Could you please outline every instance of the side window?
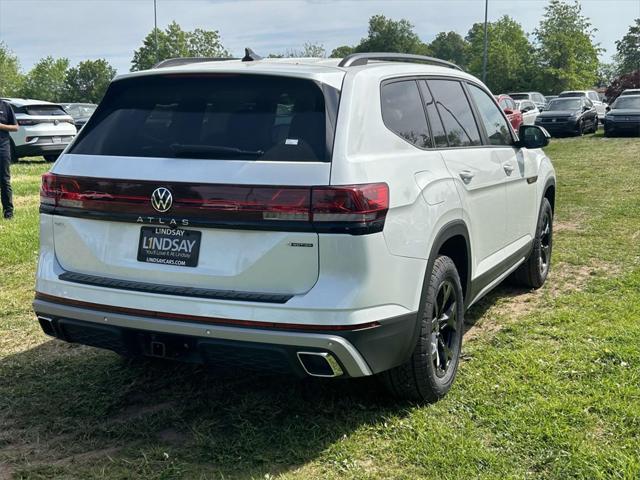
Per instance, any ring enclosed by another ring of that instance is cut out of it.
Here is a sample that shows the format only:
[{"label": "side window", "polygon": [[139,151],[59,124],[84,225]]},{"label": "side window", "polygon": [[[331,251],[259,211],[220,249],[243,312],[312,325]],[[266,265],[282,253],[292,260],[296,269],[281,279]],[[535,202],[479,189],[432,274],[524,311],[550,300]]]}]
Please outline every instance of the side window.
[{"label": "side window", "polygon": [[593,107],[593,103],[590,99],[585,97],[584,100],[584,106],[585,104],[588,108],[592,108]]},{"label": "side window", "polygon": [[421,80],[419,83],[422,95],[426,108],[429,122],[434,140],[435,146],[438,148],[448,147],[449,145],[444,127],[432,95],[425,81]]},{"label": "side window", "polygon": [[435,100],[438,111],[443,122],[449,144],[452,147],[459,147],[481,145],[480,134],[474,118],[470,105],[460,82],[453,80],[429,80],[428,85]]},{"label": "side window", "polygon": [[501,99],[499,103],[500,106],[503,110],[509,108],[508,103],[506,99]]},{"label": "side window", "polygon": [[415,79],[384,84],[381,89],[382,111],[383,121],[387,128],[401,137],[408,142],[420,148],[430,148],[432,144],[424,109]]},{"label": "side window", "polygon": [[511,110],[517,110],[517,106],[513,100],[509,99],[508,101],[508,105]]},{"label": "side window", "polygon": [[469,89],[479,111],[483,123],[485,128],[491,145],[510,145],[513,143],[509,127],[506,120],[487,93],[475,85],[469,84]]},{"label": "side window", "polygon": [[599,98],[597,93],[595,92],[588,92],[589,99],[593,101],[599,101]]}]

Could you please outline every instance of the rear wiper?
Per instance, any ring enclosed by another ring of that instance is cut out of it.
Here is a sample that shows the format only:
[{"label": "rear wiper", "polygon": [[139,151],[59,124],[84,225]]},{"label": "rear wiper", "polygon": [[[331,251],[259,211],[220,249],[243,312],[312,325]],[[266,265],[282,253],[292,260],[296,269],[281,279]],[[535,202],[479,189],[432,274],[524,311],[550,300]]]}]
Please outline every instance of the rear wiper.
[{"label": "rear wiper", "polygon": [[263,155],[265,151],[259,150],[245,150],[233,147],[210,145],[197,145],[179,144],[175,143],[169,146],[171,150],[175,155],[177,157],[185,157],[196,156],[196,158],[208,158],[209,155],[218,154],[229,156],[248,156],[259,157]]}]

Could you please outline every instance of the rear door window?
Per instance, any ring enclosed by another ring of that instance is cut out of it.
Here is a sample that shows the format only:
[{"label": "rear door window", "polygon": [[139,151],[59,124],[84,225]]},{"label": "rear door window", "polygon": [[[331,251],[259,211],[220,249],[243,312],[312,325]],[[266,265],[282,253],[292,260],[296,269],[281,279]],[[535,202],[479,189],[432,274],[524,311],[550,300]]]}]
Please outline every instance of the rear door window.
[{"label": "rear door window", "polygon": [[458,147],[475,146],[481,144],[480,134],[474,118],[470,105],[460,81],[434,79],[427,82],[435,101],[439,113],[444,125],[450,147]]},{"label": "rear door window", "polygon": [[228,74],[209,75],[158,75],[121,80],[113,83],[96,112],[85,127],[70,153],[138,157],[187,158],[287,161],[329,161],[334,132],[327,133],[327,124],[335,125],[335,112],[328,112],[325,106],[325,93],[332,89],[309,80],[275,76]]},{"label": "rear door window", "polygon": [[417,84],[415,80],[404,80],[384,84],[381,89],[382,117],[386,127],[409,143],[420,148],[428,148],[433,146],[425,114]]}]

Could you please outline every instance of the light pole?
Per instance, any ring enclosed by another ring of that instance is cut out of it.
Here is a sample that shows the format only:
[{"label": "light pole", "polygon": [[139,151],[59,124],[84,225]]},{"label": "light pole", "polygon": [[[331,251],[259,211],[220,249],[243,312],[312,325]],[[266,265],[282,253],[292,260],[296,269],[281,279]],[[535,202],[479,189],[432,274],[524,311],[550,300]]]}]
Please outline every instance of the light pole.
[{"label": "light pole", "polygon": [[483,83],[486,83],[487,66],[488,54],[488,0],[485,0],[485,8],[484,31],[484,49],[483,58],[482,79]]},{"label": "light pole", "polygon": [[154,2],[154,36],[155,50],[156,62],[157,64],[159,60],[158,51],[158,46],[157,25],[157,0],[153,0]]}]

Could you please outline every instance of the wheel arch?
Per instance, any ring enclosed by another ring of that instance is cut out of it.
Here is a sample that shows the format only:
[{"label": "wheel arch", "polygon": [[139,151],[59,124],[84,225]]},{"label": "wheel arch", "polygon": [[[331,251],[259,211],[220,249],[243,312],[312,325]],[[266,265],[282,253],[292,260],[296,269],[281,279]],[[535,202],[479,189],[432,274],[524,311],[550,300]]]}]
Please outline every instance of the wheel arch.
[{"label": "wheel arch", "polygon": [[[445,255],[451,258],[455,265],[460,277],[463,293],[465,306],[465,310],[470,299],[471,291],[472,258],[469,231],[466,224],[463,220],[454,220],[444,225],[435,237],[430,250],[425,273],[421,292],[420,301],[413,334],[412,349],[414,348],[418,340],[420,333],[422,319],[424,314],[423,310],[424,304],[423,299],[427,289],[436,258],[440,255]],[[410,357],[412,350],[406,353]]]},{"label": "wheel arch", "polygon": [[556,180],[552,177],[547,180],[544,188],[542,198],[547,198],[551,206],[552,212],[555,213],[555,209],[556,187]]}]

